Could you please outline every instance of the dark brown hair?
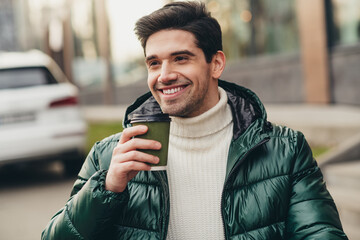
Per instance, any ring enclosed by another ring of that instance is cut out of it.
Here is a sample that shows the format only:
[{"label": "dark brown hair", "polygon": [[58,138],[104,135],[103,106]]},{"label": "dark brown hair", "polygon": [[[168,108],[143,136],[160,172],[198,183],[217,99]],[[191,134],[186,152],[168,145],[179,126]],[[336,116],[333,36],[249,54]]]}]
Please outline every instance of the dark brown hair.
[{"label": "dark brown hair", "polygon": [[170,3],[148,15],[141,18],[135,23],[135,32],[138,37],[145,52],[146,42],[151,35],[161,30],[174,29],[187,31],[194,34],[196,40],[195,44],[203,51],[207,62],[211,62],[213,56],[218,50],[222,50],[222,35],[220,26],[216,19],[212,17],[210,13],[207,10],[204,3],[198,2],[173,2],[175,3]]}]

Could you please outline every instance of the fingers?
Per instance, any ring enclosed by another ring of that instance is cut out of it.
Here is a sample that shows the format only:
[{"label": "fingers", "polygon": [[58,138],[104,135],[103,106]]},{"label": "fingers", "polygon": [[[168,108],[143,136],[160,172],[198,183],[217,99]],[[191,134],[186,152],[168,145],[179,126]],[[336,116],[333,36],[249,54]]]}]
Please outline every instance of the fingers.
[{"label": "fingers", "polygon": [[134,138],[135,136],[142,135],[146,133],[148,129],[147,126],[143,125],[140,125],[128,128],[124,130],[122,134],[118,144],[115,149],[114,148],[115,153],[126,153],[126,152],[138,149],[158,150],[161,149],[161,143],[157,141],[153,140],[138,138]]},{"label": "fingers", "polygon": [[135,126],[124,129],[120,138],[119,143],[120,144],[122,144],[128,141],[134,137],[140,135],[144,134],[147,132],[148,128],[146,125],[137,125],[139,126]]},{"label": "fingers", "polygon": [[157,141],[153,140],[137,138],[134,138],[122,144],[118,144],[114,149],[114,153],[117,154],[124,153],[135,150],[140,149],[157,150],[161,149],[161,143]]},{"label": "fingers", "polygon": [[142,162],[152,164],[156,164],[159,162],[159,158],[156,156],[135,150],[127,152],[121,154],[117,154],[114,149],[113,160],[111,161],[114,161],[118,163],[123,163],[133,161]]},{"label": "fingers", "polygon": [[139,125],[133,127],[127,128],[124,130],[118,144],[113,151],[113,157],[114,161],[121,163],[122,162],[132,161],[136,161],[154,164],[158,163],[159,160],[158,157],[138,151],[136,151],[140,149],[157,150],[161,150],[161,143],[157,141],[153,140],[138,138],[134,138],[134,136],[145,134],[148,130],[147,126],[143,125]]},{"label": "fingers", "polygon": [[127,172],[136,172],[136,173],[140,171],[148,171],[152,168],[151,167],[150,165],[143,162],[134,161],[130,161],[128,162],[124,162],[122,165],[122,171]]},{"label": "fingers", "polygon": [[143,125],[136,126],[124,129],[122,134],[117,145],[114,149],[110,165],[106,179],[106,189],[115,192],[121,192],[125,189],[128,182],[140,171],[149,171],[151,167],[149,164],[157,164],[159,161],[159,157],[139,151],[137,149],[141,149],[158,150],[162,148],[160,142],[153,140],[138,138],[133,138],[136,136],[145,134],[148,130],[147,126]]}]

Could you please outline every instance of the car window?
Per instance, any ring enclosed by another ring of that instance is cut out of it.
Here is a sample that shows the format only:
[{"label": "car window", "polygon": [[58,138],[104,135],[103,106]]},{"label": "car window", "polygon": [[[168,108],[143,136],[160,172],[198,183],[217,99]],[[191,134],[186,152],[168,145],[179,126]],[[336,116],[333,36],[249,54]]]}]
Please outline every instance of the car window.
[{"label": "car window", "polygon": [[53,84],[57,82],[52,75],[46,68],[42,67],[31,67],[29,68],[20,68],[4,69],[0,69],[0,89],[19,88],[36,86],[41,85]]}]

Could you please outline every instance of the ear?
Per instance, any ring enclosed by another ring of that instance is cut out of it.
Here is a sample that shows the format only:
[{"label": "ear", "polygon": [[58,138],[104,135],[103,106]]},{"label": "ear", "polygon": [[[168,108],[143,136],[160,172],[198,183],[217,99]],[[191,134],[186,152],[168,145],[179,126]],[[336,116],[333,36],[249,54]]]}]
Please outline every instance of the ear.
[{"label": "ear", "polygon": [[226,58],[224,52],[220,51],[216,51],[218,52],[214,55],[211,63],[212,67],[212,77],[216,79],[220,78],[221,75],[225,67],[226,62]]}]

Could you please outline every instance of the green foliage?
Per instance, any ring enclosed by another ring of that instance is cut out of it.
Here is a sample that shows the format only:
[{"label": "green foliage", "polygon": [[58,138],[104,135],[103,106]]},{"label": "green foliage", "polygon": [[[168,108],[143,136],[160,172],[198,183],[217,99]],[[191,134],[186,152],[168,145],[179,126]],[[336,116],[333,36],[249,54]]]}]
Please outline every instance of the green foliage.
[{"label": "green foliage", "polygon": [[101,140],[111,135],[122,131],[123,127],[122,126],[122,122],[120,121],[118,122],[92,122],[88,123],[88,130],[86,148],[87,152],[89,152],[91,148],[96,142]]},{"label": "green foliage", "polygon": [[328,151],[330,148],[326,146],[314,146],[316,147],[312,147],[313,156],[316,158]]}]

